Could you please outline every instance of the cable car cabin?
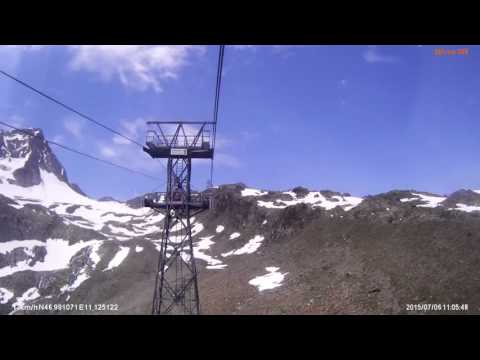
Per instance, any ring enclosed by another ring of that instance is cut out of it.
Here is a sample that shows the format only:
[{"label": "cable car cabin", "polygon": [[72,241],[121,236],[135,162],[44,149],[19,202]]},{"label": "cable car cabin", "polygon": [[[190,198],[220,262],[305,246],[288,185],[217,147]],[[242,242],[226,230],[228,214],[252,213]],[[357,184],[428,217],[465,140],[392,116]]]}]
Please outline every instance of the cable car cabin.
[{"label": "cable car cabin", "polygon": [[149,129],[147,132],[146,144],[142,149],[153,158],[192,158],[209,159],[213,158],[214,146],[214,136],[215,128],[215,124],[211,122],[147,122]]}]

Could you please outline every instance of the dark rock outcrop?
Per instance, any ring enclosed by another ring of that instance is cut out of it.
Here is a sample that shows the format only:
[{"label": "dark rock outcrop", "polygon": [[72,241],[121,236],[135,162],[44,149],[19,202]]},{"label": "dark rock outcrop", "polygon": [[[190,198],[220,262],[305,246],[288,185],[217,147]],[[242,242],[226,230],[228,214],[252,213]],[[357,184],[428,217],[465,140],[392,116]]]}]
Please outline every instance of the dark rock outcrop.
[{"label": "dark rock outcrop", "polygon": [[477,193],[471,190],[466,190],[462,189],[451,194],[447,198],[443,203],[444,206],[455,208],[457,205],[459,203],[472,206],[480,206],[480,194]]}]

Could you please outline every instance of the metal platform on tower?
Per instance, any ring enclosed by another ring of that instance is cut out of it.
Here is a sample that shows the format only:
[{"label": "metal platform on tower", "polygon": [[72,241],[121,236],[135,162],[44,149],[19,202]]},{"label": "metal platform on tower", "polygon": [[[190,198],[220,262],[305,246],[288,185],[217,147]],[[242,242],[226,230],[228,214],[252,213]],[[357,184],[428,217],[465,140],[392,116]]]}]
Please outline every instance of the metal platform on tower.
[{"label": "metal platform on tower", "polygon": [[149,129],[147,133],[146,145],[143,150],[154,158],[186,157],[204,159],[209,159],[213,158],[215,138],[211,135],[214,133],[215,123],[211,122],[147,122]]},{"label": "metal platform on tower", "polygon": [[189,200],[185,199],[185,195],[182,190],[178,191],[173,190],[173,194],[165,192],[158,192],[147,195],[144,200],[144,206],[160,210],[165,210],[168,206],[172,209],[183,209],[187,201],[191,210],[206,210],[213,207],[211,195],[207,193],[191,192]]}]

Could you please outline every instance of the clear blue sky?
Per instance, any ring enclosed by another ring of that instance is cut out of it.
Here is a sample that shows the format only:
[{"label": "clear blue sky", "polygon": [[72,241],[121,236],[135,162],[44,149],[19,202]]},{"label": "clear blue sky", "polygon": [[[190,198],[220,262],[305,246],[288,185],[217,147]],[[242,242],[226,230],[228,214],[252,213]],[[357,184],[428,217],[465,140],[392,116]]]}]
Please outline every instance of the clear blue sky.
[{"label": "clear blue sky", "polygon": [[[226,46],[218,131],[218,146],[214,184],[243,182],[252,187],[284,191],[300,184],[315,190],[329,189],[363,196],[395,189],[414,189],[447,194],[460,188],[480,189],[480,163],[477,151],[480,140],[480,59],[478,46],[230,46]],[[33,47],[0,47],[0,67],[104,123],[143,142],[145,120],[211,121],[218,50],[216,46],[65,47],[61,46]],[[164,170],[137,147],[115,143],[112,134],[64,110],[2,76],[0,80],[0,118],[27,127],[41,127],[47,137],[85,152],[164,178]],[[158,183],[54,148],[71,179],[93,197],[109,195],[119,199],[127,199],[153,189]],[[204,188],[209,167],[203,162],[194,167],[195,186]],[[469,48],[469,55],[435,56],[434,50],[439,47],[447,49]]]}]

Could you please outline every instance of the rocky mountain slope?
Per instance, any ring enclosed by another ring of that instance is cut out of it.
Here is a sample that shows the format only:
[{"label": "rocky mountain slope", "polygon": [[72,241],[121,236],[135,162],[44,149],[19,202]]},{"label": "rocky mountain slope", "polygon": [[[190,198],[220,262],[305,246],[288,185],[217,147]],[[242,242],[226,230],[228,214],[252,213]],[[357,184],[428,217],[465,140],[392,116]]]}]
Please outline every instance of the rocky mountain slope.
[{"label": "rocky mountain slope", "polygon": [[[199,286],[202,314],[391,314],[414,313],[480,313],[480,292],[477,271],[480,260],[480,191],[462,190],[446,196],[411,190],[395,191],[363,198],[330,191],[313,191],[300,187],[284,192],[251,189],[242,184],[220,186],[214,191],[215,208],[194,218],[194,253],[199,271]],[[89,198],[69,182],[65,171],[45,142],[40,130],[34,129],[31,138],[14,131],[0,134],[0,314],[99,314],[150,314],[163,215],[138,205],[138,198],[124,204],[107,197],[99,201]],[[442,304],[440,311],[407,311],[408,304]],[[452,311],[443,307],[452,304],[468,304],[468,311]],[[23,305],[32,306],[29,310],[15,310]]]}]

